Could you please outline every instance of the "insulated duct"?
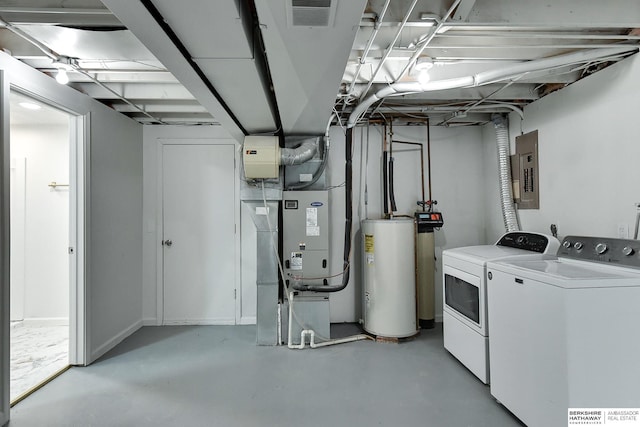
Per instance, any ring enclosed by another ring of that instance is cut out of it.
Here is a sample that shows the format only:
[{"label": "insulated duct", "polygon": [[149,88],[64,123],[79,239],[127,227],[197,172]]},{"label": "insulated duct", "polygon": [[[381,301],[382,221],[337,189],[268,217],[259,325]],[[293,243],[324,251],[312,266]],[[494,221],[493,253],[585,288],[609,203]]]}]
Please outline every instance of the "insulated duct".
[{"label": "insulated duct", "polygon": [[416,82],[405,82],[388,85],[356,106],[350,115],[347,124],[348,129],[354,127],[359,118],[367,111],[369,107],[378,101],[389,96],[413,93],[418,93],[448,89],[474,87],[517,78],[529,73],[553,69],[569,65],[583,63],[597,60],[610,59],[638,52],[637,46],[626,46],[585,50],[558,56],[525,62],[510,66],[484,72],[469,76],[428,82],[423,84]]},{"label": "insulated duct", "polygon": [[496,138],[498,158],[500,198],[504,224],[507,232],[519,231],[519,228],[515,206],[513,199],[511,178],[510,149],[508,133],[508,120],[505,116],[495,115],[492,117],[496,133]]},{"label": "insulated duct", "polygon": [[317,144],[318,137],[311,140],[306,140],[299,146],[295,148],[281,148],[280,165],[286,166],[299,165],[312,159],[318,149]]}]

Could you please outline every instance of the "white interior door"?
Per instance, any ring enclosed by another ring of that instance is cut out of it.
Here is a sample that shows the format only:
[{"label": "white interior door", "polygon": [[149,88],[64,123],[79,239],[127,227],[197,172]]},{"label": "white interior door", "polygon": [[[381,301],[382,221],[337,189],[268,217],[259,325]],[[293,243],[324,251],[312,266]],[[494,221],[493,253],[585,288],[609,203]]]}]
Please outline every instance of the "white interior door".
[{"label": "white interior door", "polygon": [[162,152],[163,283],[163,324],[234,324],[236,319],[235,256],[236,252],[235,223],[236,200],[235,181],[235,147],[231,145],[164,144]]}]

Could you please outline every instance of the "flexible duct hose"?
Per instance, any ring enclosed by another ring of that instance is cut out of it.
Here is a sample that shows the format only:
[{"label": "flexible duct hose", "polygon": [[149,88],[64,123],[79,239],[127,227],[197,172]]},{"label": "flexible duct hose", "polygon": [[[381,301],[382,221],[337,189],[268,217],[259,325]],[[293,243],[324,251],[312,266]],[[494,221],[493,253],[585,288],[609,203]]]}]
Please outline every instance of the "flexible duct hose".
[{"label": "flexible duct hose", "polygon": [[313,138],[315,139],[305,141],[299,146],[295,148],[281,148],[281,159],[280,164],[286,166],[302,164],[312,159],[316,152],[318,143],[318,138]]},{"label": "flexible duct hose", "polygon": [[496,114],[492,119],[495,127],[498,158],[499,176],[500,196],[503,218],[505,226],[507,232],[518,231],[519,228],[515,206],[513,200],[511,178],[510,150],[508,132],[508,122],[507,118]]}]

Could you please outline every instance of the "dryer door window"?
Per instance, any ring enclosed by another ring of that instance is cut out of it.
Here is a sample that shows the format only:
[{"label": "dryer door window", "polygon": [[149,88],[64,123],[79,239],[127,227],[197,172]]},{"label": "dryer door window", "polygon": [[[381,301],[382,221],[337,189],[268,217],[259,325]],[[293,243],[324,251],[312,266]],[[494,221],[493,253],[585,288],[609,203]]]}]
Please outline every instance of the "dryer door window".
[{"label": "dryer door window", "polygon": [[445,274],[445,301],[446,305],[470,320],[479,325],[480,323],[480,300],[479,287],[460,278],[449,274]]}]

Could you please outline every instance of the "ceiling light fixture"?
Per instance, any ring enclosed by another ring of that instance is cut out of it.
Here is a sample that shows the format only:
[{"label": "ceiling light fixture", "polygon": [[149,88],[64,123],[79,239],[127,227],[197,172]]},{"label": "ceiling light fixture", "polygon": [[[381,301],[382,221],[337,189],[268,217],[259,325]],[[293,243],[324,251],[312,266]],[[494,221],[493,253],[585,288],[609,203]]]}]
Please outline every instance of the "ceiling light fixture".
[{"label": "ceiling light fixture", "polygon": [[77,69],[78,65],[77,59],[64,56],[60,56],[52,63],[57,67],[58,71],[55,77],[56,81],[60,84],[66,85],[69,81],[69,77],[66,71],[71,71]]},{"label": "ceiling light fixture", "polygon": [[19,102],[18,106],[19,105],[24,108],[30,110],[40,110],[42,107],[40,105],[30,102]]},{"label": "ceiling light fixture", "polygon": [[417,60],[414,66],[414,74],[417,74],[417,80],[423,85],[430,81],[429,71],[434,65],[432,58],[426,57],[422,57]]},{"label": "ceiling light fixture", "polygon": [[69,82],[69,78],[67,73],[65,69],[63,68],[59,68],[55,78],[58,83],[64,85],[65,85]]}]

